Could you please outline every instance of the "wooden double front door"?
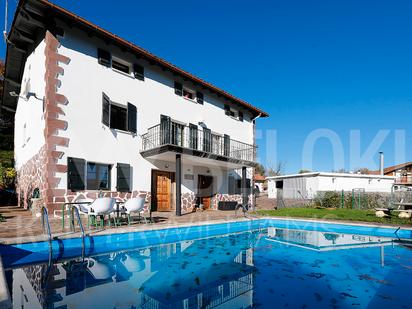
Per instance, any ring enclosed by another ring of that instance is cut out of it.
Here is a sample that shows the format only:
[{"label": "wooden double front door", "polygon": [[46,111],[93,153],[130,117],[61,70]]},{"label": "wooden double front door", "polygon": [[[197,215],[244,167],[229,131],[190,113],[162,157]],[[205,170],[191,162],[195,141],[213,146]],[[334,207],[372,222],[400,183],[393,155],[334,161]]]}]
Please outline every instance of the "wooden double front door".
[{"label": "wooden double front door", "polygon": [[153,170],[152,173],[152,197],[153,195],[152,204],[152,209],[159,211],[171,211],[173,202],[174,192],[174,185],[175,181],[174,180],[175,176],[173,172]]}]

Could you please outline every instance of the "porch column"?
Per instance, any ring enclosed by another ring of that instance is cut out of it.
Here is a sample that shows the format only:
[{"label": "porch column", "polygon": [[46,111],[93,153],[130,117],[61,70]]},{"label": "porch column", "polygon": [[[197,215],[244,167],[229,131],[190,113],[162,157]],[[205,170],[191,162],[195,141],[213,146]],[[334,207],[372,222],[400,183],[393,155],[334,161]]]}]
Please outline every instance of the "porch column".
[{"label": "porch column", "polygon": [[246,173],[247,171],[245,166],[243,166],[242,169],[241,189],[242,195],[242,203],[245,207],[248,203],[247,189],[246,182],[247,175]]},{"label": "porch column", "polygon": [[182,177],[181,154],[176,154],[176,204],[175,202],[176,208],[176,216],[181,216],[181,187]]}]

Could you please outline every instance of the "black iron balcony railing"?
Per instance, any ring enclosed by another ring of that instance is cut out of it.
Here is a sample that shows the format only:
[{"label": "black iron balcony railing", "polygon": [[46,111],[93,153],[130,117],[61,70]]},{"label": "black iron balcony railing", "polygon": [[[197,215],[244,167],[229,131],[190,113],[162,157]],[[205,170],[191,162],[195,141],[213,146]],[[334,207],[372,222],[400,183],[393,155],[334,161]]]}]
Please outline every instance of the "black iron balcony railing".
[{"label": "black iron balcony railing", "polygon": [[231,139],[229,135],[220,135],[212,133],[210,129],[205,129],[199,130],[197,126],[191,125],[187,126],[173,121],[168,121],[149,128],[147,133],[142,136],[142,152],[157,148],[166,145],[172,145],[184,148],[230,158],[253,162],[255,158],[256,150],[255,146]]}]

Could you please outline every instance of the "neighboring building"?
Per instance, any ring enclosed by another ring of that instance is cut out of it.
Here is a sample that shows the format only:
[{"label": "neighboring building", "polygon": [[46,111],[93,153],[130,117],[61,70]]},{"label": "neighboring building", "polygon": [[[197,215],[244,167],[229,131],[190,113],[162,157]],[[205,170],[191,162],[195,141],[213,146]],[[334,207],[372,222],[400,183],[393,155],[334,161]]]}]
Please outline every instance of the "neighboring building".
[{"label": "neighboring building", "polygon": [[[395,179],[396,184],[412,186],[412,162],[408,162],[406,163],[400,164],[384,168],[384,175],[388,176],[392,176],[396,177],[396,181]],[[380,171],[376,171],[372,171],[369,173],[375,175],[379,175]]]},{"label": "neighboring building", "polygon": [[255,174],[254,177],[254,183],[255,189],[258,189],[260,193],[265,191],[267,189],[266,178],[265,176],[257,174]]},{"label": "neighboring building", "polygon": [[333,173],[313,172],[311,173],[307,173],[270,177],[268,177],[268,198],[277,198],[278,194],[282,194],[282,197],[286,199],[311,199],[315,197],[317,192],[332,191],[351,191],[354,189],[360,189],[366,192],[386,192],[390,193],[396,177],[388,176],[339,173]]},{"label": "neighboring building", "polygon": [[153,210],[163,211],[190,212],[197,204],[203,204],[205,208],[216,209],[219,201],[252,201],[249,188],[256,163],[255,124],[256,118],[269,116],[265,112],[190,74],[137,46],[45,0],[21,0],[18,5],[8,39],[4,93],[2,109],[15,113],[15,165],[18,172],[17,187],[20,205],[27,207],[34,191],[39,191],[49,210],[60,209],[62,204],[85,196],[95,198],[102,192],[104,196],[123,198],[146,196]]}]

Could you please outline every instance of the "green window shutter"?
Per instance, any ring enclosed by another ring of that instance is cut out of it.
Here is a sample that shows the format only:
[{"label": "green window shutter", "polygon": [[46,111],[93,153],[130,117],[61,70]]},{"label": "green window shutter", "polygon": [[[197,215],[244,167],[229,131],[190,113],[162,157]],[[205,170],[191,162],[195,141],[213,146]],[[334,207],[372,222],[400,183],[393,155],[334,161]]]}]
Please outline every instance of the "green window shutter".
[{"label": "green window shutter", "polygon": [[132,132],[133,133],[137,133],[137,110],[136,106],[128,102],[127,107],[128,126],[128,131]]},{"label": "green window shutter", "polygon": [[144,81],[145,77],[144,74],[144,67],[140,65],[136,64],[135,63],[133,67],[134,73],[134,77],[137,79]]},{"label": "green window shutter", "polygon": [[107,51],[99,48],[98,51],[98,63],[107,67],[111,67],[111,56],[110,52]]},{"label": "green window shutter", "polygon": [[198,129],[197,125],[191,124],[190,122],[189,127],[189,131],[190,143],[189,147],[192,149],[193,149],[197,150],[198,146]]},{"label": "green window shutter", "polygon": [[244,118],[243,112],[239,111],[238,113],[238,117],[239,121],[243,122]]},{"label": "green window shutter", "polygon": [[68,157],[67,166],[67,188],[72,191],[77,191],[86,189],[85,188],[85,160],[83,159]]},{"label": "green window shutter", "polygon": [[197,103],[204,105],[202,104],[204,104],[204,97],[202,92],[197,91],[196,93],[196,97]]},{"label": "green window shutter", "polygon": [[236,190],[235,189],[236,184],[235,179],[233,176],[229,176],[228,183],[228,194],[232,194],[231,195],[235,194]]},{"label": "green window shutter", "polygon": [[235,194],[241,194],[242,182],[242,180],[241,179],[237,179],[236,182],[235,190]]},{"label": "green window shutter", "polygon": [[224,156],[230,157],[228,156],[230,156],[230,136],[225,134],[224,137]]},{"label": "green window shutter", "polygon": [[169,144],[171,141],[171,119],[169,116],[161,115],[160,118],[160,145],[162,145]]},{"label": "green window shutter", "polygon": [[118,192],[131,192],[131,168],[129,164],[127,164],[117,163],[117,184],[116,188]]},{"label": "green window shutter", "polygon": [[211,152],[212,148],[211,150],[212,137],[211,130],[206,128],[203,128],[203,151],[207,152]]},{"label": "green window shutter", "polygon": [[183,88],[182,84],[179,83],[175,81],[174,84],[175,94],[181,96],[183,95]]},{"label": "green window shutter", "polygon": [[102,123],[107,126],[110,126],[110,99],[104,92],[102,95]]}]

